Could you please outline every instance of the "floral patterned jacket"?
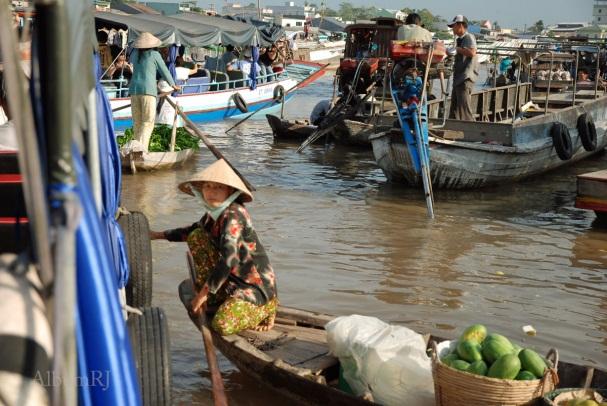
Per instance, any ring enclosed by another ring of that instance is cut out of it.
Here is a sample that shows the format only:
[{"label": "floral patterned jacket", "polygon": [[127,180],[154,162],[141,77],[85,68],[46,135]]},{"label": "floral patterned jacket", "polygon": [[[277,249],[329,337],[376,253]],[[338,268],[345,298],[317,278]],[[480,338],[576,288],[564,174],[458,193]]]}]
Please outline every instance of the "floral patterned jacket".
[{"label": "floral patterned jacket", "polygon": [[165,231],[165,237],[170,241],[186,241],[189,234],[197,228],[201,228],[208,232],[219,251],[220,257],[215,269],[211,271],[207,284],[211,293],[216,294],[220,288],[225,288],[228,296],[239,298],[257,305],[264,305],[277,295],[275,275],[264,248],[253,228],[250,216],[245,207],[238,203],[234,202],[227,208],[216,221],[206,214],[197,222],[188,227],[179,228]]}]

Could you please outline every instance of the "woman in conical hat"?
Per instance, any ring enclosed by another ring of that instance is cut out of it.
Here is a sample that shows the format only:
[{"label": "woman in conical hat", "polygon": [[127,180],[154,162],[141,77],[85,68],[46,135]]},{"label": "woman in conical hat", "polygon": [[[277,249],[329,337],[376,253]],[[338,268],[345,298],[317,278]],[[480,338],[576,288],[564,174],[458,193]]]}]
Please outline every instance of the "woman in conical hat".
[{"label": "woman in conical hat", "polygon": [[132,45],[133,49],[130,58],[133,69],[132,75],[129,85],[129,90],[133,123],[133,138],[140,143],[142,148],[146,151],[154,128],[156,114],[157,88],[156,77],[157,73],[175,90],[181,90],[180,86],[176,85],[165,63],[156,48],[162,45],[161,40],[148,32],[142,32]]},{"label": "woman in conical hat", "polygon": [[212,321],[212,327],[222,335],[230,335],[246,329],[268,330],[273,326],[278,302],[274,271],[263,247],[252,225],[250,216],[243,204],[253,200],[252,194],[231,167],[222,158],[179,186],[180,191],[200,198],[205,213],[200,220],[189,226],[160,232],[151,231],[151,239],[166,239],[170,241],[187,241],[196,266],[195,296],[189,280],[183,281],[179,287],[180,297],[195,315],[201,312],[205,302],[210,306],[219,306]]}]

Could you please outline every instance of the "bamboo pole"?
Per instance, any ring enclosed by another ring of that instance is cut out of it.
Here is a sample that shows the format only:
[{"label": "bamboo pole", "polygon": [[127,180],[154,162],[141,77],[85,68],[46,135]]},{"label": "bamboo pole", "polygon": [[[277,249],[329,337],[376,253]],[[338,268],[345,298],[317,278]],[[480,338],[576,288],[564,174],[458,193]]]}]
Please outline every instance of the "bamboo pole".
[{"label": "bamboo pole", "polygon": [[[223,382],[218,364],[214,347],[212,334],[207,325],[206,316],[206,305],[203,305],[198,320],[202,335],[208,367],[211,374],[212,392],[215,406],[226,406],[228,405],[225,393]],[[189,250],[187,252],[187,259],[193,291],[197,293],[195,289],[195,266],[193,258]]]},{"label": "bamboo pole", "polygon": [[[192,135],[201,139],[210,151],[214,154],[216,158],[220,159],[224,159],[227,163],[241,179],[245,184],[249,190],[254,191],[256,190],[252,184],[228,161],[218,149],[214,146],[206,135],[199,130],[196,126],[187,116],[177,104],[169,98],[164,99],[174,108],[179,115],[184,121],[185,125],[185,129]],[[163,97],[167,95],[164,94],[159,96]]]}]

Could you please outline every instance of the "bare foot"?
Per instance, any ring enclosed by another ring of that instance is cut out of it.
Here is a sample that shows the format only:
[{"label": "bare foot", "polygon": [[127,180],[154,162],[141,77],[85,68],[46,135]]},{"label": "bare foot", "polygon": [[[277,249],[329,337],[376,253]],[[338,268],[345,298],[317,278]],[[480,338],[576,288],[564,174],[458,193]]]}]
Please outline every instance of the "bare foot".
[{"label": "bare foot", "polygon": [[268,331],[272,329],[274,325],[275,317],[275,313],[264,320],[257,326],[253,329],[256,331]]}]

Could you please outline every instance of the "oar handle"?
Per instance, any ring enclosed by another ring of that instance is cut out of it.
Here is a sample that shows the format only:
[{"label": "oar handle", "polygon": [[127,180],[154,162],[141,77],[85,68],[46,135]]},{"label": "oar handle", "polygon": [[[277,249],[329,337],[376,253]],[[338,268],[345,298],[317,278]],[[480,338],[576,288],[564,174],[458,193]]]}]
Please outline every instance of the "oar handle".
[{"label": "oar handle", "polygon": [[[210,151],[214,154],[216,158],[220,159],[224,159],[227,163],[241,179],[245,184],[249,190],[253,191],[257,190],[254,187],[223,155],[211,142],[207,136],[194,124],[174,101],[167,97],[166,100],[178,113],[184,121],[186,125],[185,128],[189,133],[196,137],[200,138]],[[171,93],[163,93],[165,94],[159,95],[159,97],[164,97]]]}]

